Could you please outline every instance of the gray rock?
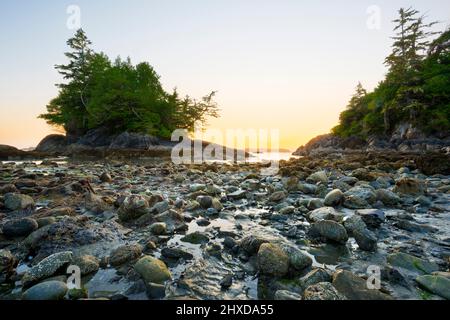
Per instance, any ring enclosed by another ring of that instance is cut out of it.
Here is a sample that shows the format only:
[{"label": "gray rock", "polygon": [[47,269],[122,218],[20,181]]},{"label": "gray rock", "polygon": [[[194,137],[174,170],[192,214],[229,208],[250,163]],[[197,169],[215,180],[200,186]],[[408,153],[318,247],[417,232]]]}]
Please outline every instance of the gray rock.
[{"label": "gray rock", "polygon": [[258,267],[259,271],[263,274],[280,277],[285,275],[288,271],[289,267],[289,258],[285,251],[277,245],[269,243],[263,243],[259,248],[257,256]]},{"label": "gray rock", "polygon": [[286,290],[278,290],[275,292],[274,299],[277,300],[302,300],[302,296],[297,293]]},{"label": "gray rock", "polygon": [[158,223],[153,223],[149,228],[150,232],[155,235],[163,235],[167,233],[167,227],[165,223],[163,222],[156,222]]},{"label": "gray rock", "polygon": [[315,222],[323,220],[328,220],[339,221],[341,220],[343,216],[339,213],[332,207],[323,207],[316,209],[309,213],[309,220]]},{"label": "gray rock", "polygon": [[356,211],[356,215],[357,213],[362,219],[368,227],[374,228],[378,228],[385,220],[385,214],[382,210],[376,209],[361,209]]},{"label": "gray rock", "polygon": [[318,189],[317,185],[307,183],[303,183],[299,182],[297,186],[297,190],[298,190],[305,194],[314,194],[316,193]]},{"label": "gray rock", "polygon": [[353,187],[344,193],[344,206],[351,209],[361,209],[369,207],[375,202],[377,198],[375,193],[372,188],[368,186],[361,185]]},{"label": "gray rock", "polygon": [[377,199],[387,206],[393,206],[397,205],[401,201],[400,197],[393,192],[389,190],[385,189],[377,189],[376,192]]},{"label": "gray rock", "polygon": [[309,235],[315,238],[320,238],[325,240],[339,243],[344,244],[348,241],[348,235],[345,228],[340,224],[334,221],[328,220],[322,220],[312,224],[309,230]]},{"label": "gray rock", "polygon": [[371,252],[376,251],[377,247],[377,239],[374,233],[366,229],[361,229],[363,230],[354,230],[353,232],[353,236],[355,239],[360,249],[362,250]]},{"label": "gray rock", "polygon": [[310,181],[316,183],[318,182],[325,183],[325,184],[328,183],[328,177],[326,172],[324,171],[319,171],[310,175],[307,179],[307,181]]},{"label": "gray rock", "polygon": [[13,211],[16,210],[23,210],[31,208],[34,208],[35,204],[34,200],[30,196],[22,194],[12,193],[8,193],[4,195],[4,204],[6,208]]},{"label": "gray rock", "polygon": [[422,287],[429,291],[442,297],[450,301],[450,279],[442,276],[434,275],[424,275],[416,277],[416,282]]},{"label": "gray rock", "polygon": [[313,285],[317,284],[321,282],[331,282],[332,280],[332,274],[328,271],[322,268],[317,268],[306,274],[306,275],[299,279],[300,286],[304,289],[305,289],[310,286]]},{"label": "gray rock", "polygon": [[142,246],[138,244],[130,244],[128,245],[123,245],[113,250],[110,255],[109,259],[109,263],[113,266],[119,266],[126,263],[131,262],[137,259],[141,256],[142,252]]},{"label": "gray rock", "polygon": [[287,197],[287,193],[284,191],[277,191],[273,193],[269,196],[269,201],[272,202],[279,202]]},{"label": "gray rock", "polygon": [[120,207],[118,211],[119,219],[124,222],[136,219],[140,217],[149,212],[149,205],[148,201],[144,197],[137,195],[131,195],[133,196],[126,197]]},{"label": "gray rock", "polygon": [[348,299],[353,300],[392,300],[392,297],[378,290],[374,289],[369,289],[367,285],[367,281],[363,278],[359,277],[351,272],[344,270],[339,270],[334,273],[332,283],[335,288]]},{"label": "gray rock", "polygon": [[207,209],[211,207],[212,205],[212,199],[214,199],[210,196],[198,196],[196,200],[201,206],[202,208]]},{"label": "gray rock", "polygon": [[261,245],[268,242],[269,241],[263,238],[251,235],[244,237],[239,243],[239,247],[245,252],[249,255],[253,255],[257,253]]},{"label": "gray rock", "polygon": [[53,254],[47,257],[34,266],[27,272],[23,275],[22,282],[25,287],[26,287],[41,280],[49,277],[55,274],[58,270],[67,265],[72,261],[73,255],[71,251],[66,251]]},{"label": "gray rock", "polygon": [[345,296],[344,296],[337,291],[330,282],[322,282],[312,285],[305,289],[303,296],[305,300],[346,300]]},{"label": "gray rock", "polygon": [[180,239],[181,241],[190,243],[195,244],[199,244],[206,243],[209,241],[209,237],[205,234],[199,231],[197,231],[186,235],[186,236]]},{"label": "gray rock", "polygon": [[325,196],[324,203],[325,206],[329,206],[333,207],[338,206],[343,202],[344,196],[343,192],[342,191],[338,189],[335,189],[331,191]]},{"label": "gray rock", "polygon": [[168,210],[169,209],[169,205],[168,201],[164,200],[159,202],[158,202],[151,208],[151,212],[156,213],[154,214],[159,214],[164,212]]},{"label": "gray rock", "polygon": [[435,271],[438,271],[439,269],[438,265],[433,262],[423,259],[405,253],[399,252],[391,254],[387,257],[387,261],[393,266],[402,268],[421,275],[426,274],[430,274]]},{"label": "gray rock", "polygon": [[47,281],[38,284],[32,287],[25,291],[22,298],[25,300],[59,300],[63,299],[66,294],[68,289],[66,283],[59,281]]},{"label": "gray rock", "polygon": [[19,219],[11,220],[7,222],[3,225],[2,231],[5,236],[8,237],[18,237],[27,236],[38,228],[38,224],[34,219],[30,218],[21,218]]},{"label": "gray rock", "polygon": [[288,255],[289,259],[289,265],[294,269],[300,271],[312,265],[312,259],[306,254],[296,247],[292,245],[282,245],[282,250]]},{"label": "gray rock", "polygon": [[174,259],[178,260],[179,259],[183,259],[187,261],[193,259],[193,255],[191,253],[183,251],[182,249],[176,248],[172,248],[166,247],[161,250],[161,253],[162,257],[169,259]]},{"label": "gray rock", "polygon": [[100,262],[97,258],[91,255],[77,255],[79,256],[75,256],[72,260],[71,265],[75,265],[79,267],[80,269],[81,275],[87,275],[95,272],[98,271]]},{"label": "gray rock", "polygon": [[367,227],[361,216],[357,215],[353,215],[349,217],[348,217],[344,220],[343,224],[349,235],[352,236],[354,231],[358,231],[365,230]]},{"label": "gray rock", "polygon": [[236,200],[244,198],[246,198],[247,192],[248,191],[242,190],[237,190],[233,192],[228,194],[227,197],[229,197],[231,199]]}]

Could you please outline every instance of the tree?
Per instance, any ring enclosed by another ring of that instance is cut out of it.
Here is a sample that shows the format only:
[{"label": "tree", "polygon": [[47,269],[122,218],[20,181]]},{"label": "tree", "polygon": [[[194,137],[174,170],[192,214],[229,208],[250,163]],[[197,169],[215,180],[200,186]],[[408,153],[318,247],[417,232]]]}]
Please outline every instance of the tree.
[{"label": "tree", "polygon": [[67,43],[72,50],[64,54],[69,60],[68,64],[54,66],[67,82],[58,85],[59,91],[58,96],[51,100],[47,107],[47,113],[39,115],[51,125],[62,126],[70,138],[76,139],[91,129],[101,127],[107,128],[111,133],[119,133],[125,131],[145,133],[167,138],[174,129],[181,128],[193,131],[195,122],[205,123],[208,117],[218,117],[218,108],[213,99],[215,91],[198,101],[187,96],[181,100],[176,90],[169,94],[163,88],[160,82],[160,77],[149,63],[144,62],[133,66],[130,58],[123,60],[119,57],[112,63],[104,53],[96,53],[90,48],[91,42],[81,28]]}]

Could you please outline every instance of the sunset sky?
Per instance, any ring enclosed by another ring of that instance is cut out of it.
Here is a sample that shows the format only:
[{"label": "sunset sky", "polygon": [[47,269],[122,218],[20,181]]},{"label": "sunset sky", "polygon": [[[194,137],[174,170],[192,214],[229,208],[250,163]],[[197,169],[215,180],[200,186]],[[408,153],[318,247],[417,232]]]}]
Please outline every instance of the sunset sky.
[{"label": "sunset sky", "polygon": [[[139,0],[53,1],[49,0],[35,1],[1,0],[0,8],[0,144],[7,144],[22,148],[34,146],[47,134],[55,131],[42,120],[37,119],[38,114],[43,113],[47,102],[58,93],[54,84],[62,80],[52,66],[65,62],[66,40],[75,33],[65,25],[69,16],[66,11],[69,5],[78,5],[81,11],[81,26],[93,42],[93,48],[111,56],[130,56],[133,62],[148,61],[161,76],[161,81],[167,90],[177,87],[179,92],[199,98],[213,90],[217,90],[217,100],[221,109],[221,118],[210,121],[210,127],[221,129],[231,128],[280,129],[280,146],[294,149],[318,134],[327,133],[337,123],[339,114],[345,107],[358,81],[371,90],[386,72],[383,61],[390,50],[393,20],[399,8],[413,6],[433,19],[443,22],[437,27],[440,31],[450,24],[450,0],[409,1],[327,1],[201,0],[157,1]],[[368,28],[367,21],[372,17],[367,8],[380,8],[380,27]]]}]

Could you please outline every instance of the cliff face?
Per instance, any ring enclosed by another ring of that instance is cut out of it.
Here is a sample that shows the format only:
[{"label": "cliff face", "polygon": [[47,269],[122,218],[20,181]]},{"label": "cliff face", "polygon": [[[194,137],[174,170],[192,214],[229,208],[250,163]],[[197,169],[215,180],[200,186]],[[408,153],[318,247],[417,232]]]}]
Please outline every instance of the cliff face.
[{"label": "cliff face", "polygon": [[447,132],[439,135],[427,136],[418,129],[407,123],[404,123],[397,126],[390,136],[372,136],[365,139],[353,136],[353,137],[344,138],[331,134],[326,134],[315,137],[305,145],[298,148],[293,154],[301,156],[324,153],[370,151],[394,151],[416,153],[422,153],[430,151],[435,152],[442,152],[450,155],[450,137]]}]

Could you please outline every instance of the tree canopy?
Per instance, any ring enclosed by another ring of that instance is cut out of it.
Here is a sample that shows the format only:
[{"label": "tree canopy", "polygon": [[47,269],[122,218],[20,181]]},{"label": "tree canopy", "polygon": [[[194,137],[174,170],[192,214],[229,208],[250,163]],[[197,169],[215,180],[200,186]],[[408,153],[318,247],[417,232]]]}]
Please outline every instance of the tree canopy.
[{"label": "tree canopy", "polygon": [[73,37],[66,42],[71,50],[65,54],[69,60],[68,64],[55,66],[66,82],[57,85],[59,93],[47,106],[47,113],[39,116],[50,124],[63,127],[68,135],[81,136],[90,129],[101,127],[106,127],[113,133],[119,133],[125,131],[149,134],[164,138],[168,138],[174,129],[185,129],[192,132],[196,122],[206,123],[207,117],[218,117],[218,107],[214,99],[215,92],[210,93],[198,101],[188,96],[181,98],[175,88],[170,94],[164,90],[160,82],[160,77],[149,63],[145,62],[133,65],[129,58],[124,60],[119,57],[113,62],[103,53],[94,52],[91,48],[91,43],[83,30],[79,29]]},{"label": "tree canopy", "polygon": [[399,10],[399,18],[393,21],[397,24],[394,29],[392,52],[385,60],[388,71],[386,76],[372,92],[366,92],[359,83],[355,94],[351,99],[346,109],[340,114],[340,123],[331,131],[335,134],[343,137],[354,136],[365,138],[371,135],[390,134],[399,123],[410,123],[428,134],[448,134],[450,127],[450,29],[438,34],[435,40],[430,41],[437,33],[429,31],[436,22],[426,23],[425,17],[416,10],[409,8]]}]

